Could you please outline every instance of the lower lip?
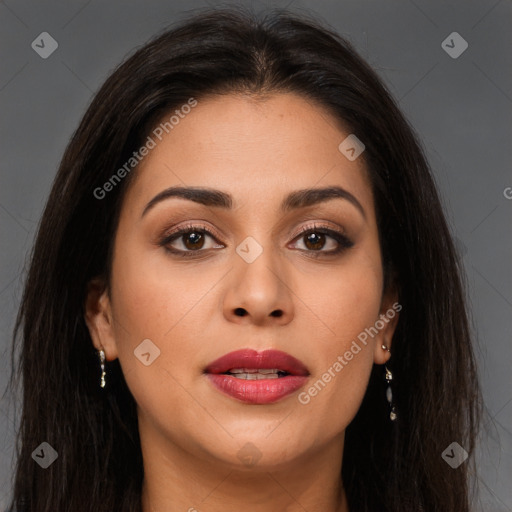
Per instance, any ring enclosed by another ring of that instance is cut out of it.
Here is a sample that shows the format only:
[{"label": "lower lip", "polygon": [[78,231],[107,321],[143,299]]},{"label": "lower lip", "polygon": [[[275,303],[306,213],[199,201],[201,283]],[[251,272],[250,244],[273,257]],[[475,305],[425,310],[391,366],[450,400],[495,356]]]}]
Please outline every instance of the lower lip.
[{"label": "lower lip", "polygon": [[246,403],[255,404],[259,405],[273,403],[293,393],[303,386],[307,380],[307,376],[294,376],[290,375],[275,379],[247,380],[234,377],[230,375],[222,374],[207,374],[210,381],[217,389],[229,396]]}]

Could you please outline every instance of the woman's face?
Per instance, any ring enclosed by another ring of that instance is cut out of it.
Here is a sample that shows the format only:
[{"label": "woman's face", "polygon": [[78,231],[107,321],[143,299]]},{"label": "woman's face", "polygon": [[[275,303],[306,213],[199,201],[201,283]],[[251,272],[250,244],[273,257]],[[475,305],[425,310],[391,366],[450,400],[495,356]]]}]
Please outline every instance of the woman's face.
[{"label": "woman's face", "polygon": [[[349,134],[323,109],[297,95],[282,93],[258,101],[249,97],[232,95],[201,100],[161,140],[152,133],[156,145],[145,155],[123,202],[114,248],[111,289],[100,296],[90,293],[87,320],[96,348],[103,347],[109,361],[118,357],[128,385],[138,405],[139,425],[143,445],[157,439],[159,450],[242,467],[250,459],[261,467],[275,468],[329,446],[339,456],[343,447],[343,433],[361,405],[373,363],[383,364],[390,355],[380,347],[390,343],[396,319],[378,322],[390,309],[396,298],[383,292],[383,273],[374,204],[363,157],[348,159],[355,152],[338,149]],[[215,195],[180,196],[170,192],[175,187],[215,191]],[[292,357],[269,354],[267,359],[256,353],[274,349]],[[214,364],[220,357],[241,350],[250,350]],[[334,186],[338,192],[314,193]]]}]

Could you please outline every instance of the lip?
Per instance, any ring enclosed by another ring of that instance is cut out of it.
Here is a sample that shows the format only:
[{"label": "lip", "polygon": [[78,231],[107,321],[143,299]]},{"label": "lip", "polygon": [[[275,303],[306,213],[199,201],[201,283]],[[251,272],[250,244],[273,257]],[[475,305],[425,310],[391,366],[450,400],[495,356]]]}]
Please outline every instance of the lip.
[{"label": "lip", "polygon": [[[204,371],[208,379],[216,389],[233,398],[246,403],[263,405],[276,402],[298,390],[305,384],[310,373],[307,368],[301,361],[282,351],[270,349],[260,352],[250,349],[243,349],[225,355],[209,364]],[[272,378],[256,380],[244,380],[225,373],[229,370],[241,368],[258,370],[262,369],[277,369],[289,374],[278,378]]]}]

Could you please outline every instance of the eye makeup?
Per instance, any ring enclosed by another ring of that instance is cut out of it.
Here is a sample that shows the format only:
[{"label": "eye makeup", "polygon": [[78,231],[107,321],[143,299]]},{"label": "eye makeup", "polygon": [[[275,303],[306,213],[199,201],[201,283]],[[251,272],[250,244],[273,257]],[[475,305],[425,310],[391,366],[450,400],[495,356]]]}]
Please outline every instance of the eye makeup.
[{"label": "eye makeup", "polygon": [[[166,232],[159,240],[158,245],[162,247],[172,255],[191,258],[204,257],[206,252],[211,253],[211,250],[218,250],[226,247],[219,239],[221,237],[215,233],[212,229],[197,223],[187,223],[186,225],[170,232]],[[322,247],[318,249],[293,249],[306,253],[314,258],[323,257],[332,257],[340,254],[355,245],[342,230],[335,230],[329,227],[313,223],[313,225],[305,226],[297,233],[293,237],[292,242],[307,239],[304,244],[321,245]],[[334,249],[326,250],[322,250],[329,239],[338,245]],[[210,238],[217,244],[215,247],[203,248],[206,238]],[[178,249],[170,245],[179,240],[185,249]],[[192,247],[195,245],[200,245],[197,247]]]}]

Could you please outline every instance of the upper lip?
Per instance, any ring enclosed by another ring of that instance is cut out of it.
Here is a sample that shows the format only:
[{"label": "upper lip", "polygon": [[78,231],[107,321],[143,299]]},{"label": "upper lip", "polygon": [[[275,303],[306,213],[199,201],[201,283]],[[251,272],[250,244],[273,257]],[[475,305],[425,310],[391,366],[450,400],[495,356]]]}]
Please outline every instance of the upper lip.
[{"label": "upper lip", "polygon": [[253,349],[243,349],[237,351],[231,352],[223,356],[208,364],[204,371],[205,373],[218,374],[225,373],[233,369],[276,369],[293,375],[302,376],[308,376],[309,372],[306,366],[300,361],[287,353],[277,350],[271,349],[260,352]]}]

